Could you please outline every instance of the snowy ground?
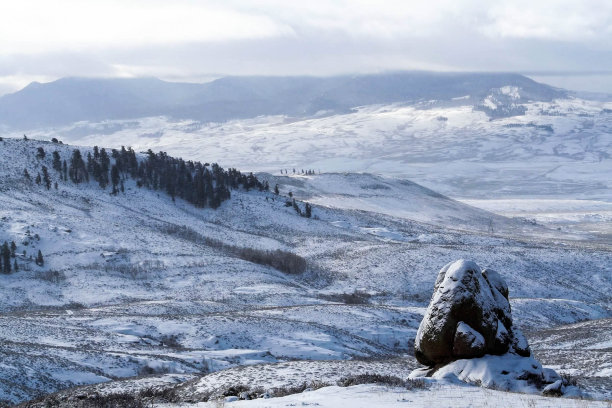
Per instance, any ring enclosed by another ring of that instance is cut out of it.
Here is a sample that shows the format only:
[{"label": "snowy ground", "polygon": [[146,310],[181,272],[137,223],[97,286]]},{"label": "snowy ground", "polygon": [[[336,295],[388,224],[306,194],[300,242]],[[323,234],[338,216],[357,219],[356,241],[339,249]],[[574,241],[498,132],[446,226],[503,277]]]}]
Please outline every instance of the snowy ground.
[{"label": "snowy ground", "polygon": [[[468,258],[499,271],[509,284],[514,317],[528,331],[554,330],[559,325],[611,317],[610,296],[612,255],[609,243],[590,240],[588,233],[567,238],[562,232],[499,216],[451,200],[412,183],[366,175],[265,176],[280,185],[283,196],[290,191],[315,202],[312,220],[299,216],[273,193],[236,191],[218,210],[197,209],[152,191],[140,189],[128,181],[125,195],[112,196],[93,184],[76,186],[58,180],[58,190],[26,183],[22,175],[25,166],[33,176],[44,164],[51,170],[51,153],[55,148],[67,159],[72,147],[44,142],[7,139],[0,143],[0,241],[16,241],[21,271],[0,277],[0,400],[16,402],[75,385],[103,382],[141,375],[176,375],[162,381],[181,382],[209,372],[258,363],[279,363],[296,360],[411,359],[413,339],[428,301],[438,269],[451,260]],[[234,245],[289,250],[303,256],[309,264],[308,272],[295,276],[237,258],[217,248],[186,239],[174,231],[185,225],[202,235]],[[610,378],[605,354],[584,365],[571,365],[575,376]],[[560,365],[543,334],[537,334],[534,351],[542,350],[542,364]],[[576,344],[573,351],[587,353],[606,348],[604,335]],[[27,259],[41,249],[46,262],[42,269]],[[37,146],[43,146],[48,155],[43,161],[35,157]],[[385,192],[381,204],[366,193],[374,191]],[[362,207],[349,205],[352,197],[363,195]],[[487,230],[493,218],[495,231]],[[397,402],[392,390],[387,398]],[[606,391],[593,388],[601,397]]]},{"label": "snowy ground", "polygon": [[[574,374],[579,372],[583,378],[589,378],[588,386],[593,392],[612,400],[612,319],[607,318],[583,322],[527,333],[537,358],[547,362],[548,366],[561,373]],[[581,379],[578,384],[584,383]]]},{"label": "snowy ground", "polygon": [[[577,399],[548,397],[536,395],[500,391],[467,384],[450,378],[442,380],[426,379],[422,381],[408,382],[406,386],[379,384],[346,385],[347,379],[375,373],[381,376],[389,375],[405,379],[416,365],[415,360],[407,357],[381,361],[364,360],[338,361],[296,361],[274,364],[236,367],[200,377],[185,375],[170,374],[118,381],[83,387],[58,393],[54,397],[54,401],[59,401],[68,406],[91,396],[100,396],[107,398],[127,392],[135,395],[144,392],[171,390],[175,403],[156,401],[152,406],[169,408],[190,407],[261,407],[318,406],[338,407],[343,406],[385,406],[485,407],[489,406],[528,407],[608,407],[610,403],[582,397]],[[246,394],[258,399],[244,400]],[[43,400],[32,408],[45,406]]]},{"label": "snowy ground", "polygon": [[520,198],[516,199],[465,199],[460,202],[490,211],[509,217],[520,217],[534,221],[552,228],[556,228],[566,233],[579,233],[583,232],[590,233],[609,242],[612,238],[612,202],[600,200],[572,199],[539,199]]},{"label": "snowy ground", "polygon": [[514,408],[547,407],[553,408],[588,407],[609,407],[609,402],[551,398],[498,391],[472,386],[437,384],[426,390],[408,391],[403,389],[377,385],[361,385],[346,387],[333,386],[283,397],[270,399],[260,399],[245,401],[229,401],[192,404],[160,404],[159,407],[216,407],[220,406],[253,408],[260,407],[292,407],[297,406],[370,408],[371,407],[417,407],[424,408],[437,407],[444,408],[469,407],[473,408],[486,407],[510,407]]}]

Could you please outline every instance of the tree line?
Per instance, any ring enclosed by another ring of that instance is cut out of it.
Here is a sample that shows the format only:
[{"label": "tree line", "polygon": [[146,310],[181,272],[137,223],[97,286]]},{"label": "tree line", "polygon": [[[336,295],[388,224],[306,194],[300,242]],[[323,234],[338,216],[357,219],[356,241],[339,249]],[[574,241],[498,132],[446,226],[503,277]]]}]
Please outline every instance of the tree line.
[{"label": "tree line", "polygon": [[[13,240],[10,244],[6,241],[0,246],[0,272],[4,274],[9,274],[12,272],[19,272],[19,265],[17,262],[17,253],[16,255],[17,246]],[[39,249],[37,255],[35,259],[35,263],[39,266],[44,266],[44,259],[41,251]],[[23,252],[23,256],[25,259],[25,249]],[[30,259],[32,258],[30,255]]]},{"label": "tree line", "polygon": [[[173,157],[164,152],[155,153],[149,148],[144,157],[139,160],[134,150],[130,148],[112,149],[110,155],[106,149],[94,146],[93,152],[88,152],[85,158],[79,149],[74,149],[68,161],[62,158],[58,150],[52,151],[52,167],[58,173],[60,180],[72,182],[76,184],[94,181],[103,189],[110,185],[112,195],[124,191],[124,181],[130,178],[136,181],[137,186],[165,192],[174,200],[179,197],[199,208],[209,207],[215,209],[224,201],[231,197],[231,189],[242,188],[246,190],[255,189],[262,191],[269,191],[268,181],[260,181],[253,173],[245,174],[233,168],[225,169],[214,163],[210,164]],[[51,189],[51,180],[47,167],[42,165],[42,176],[39,172],[35,179],[36,183],[45,185],[47,189]],[[47,153],[40,146],[37,150],[37,158],[44,159]],[[24,177],[30,181],[31,175],[24,168]]]}]

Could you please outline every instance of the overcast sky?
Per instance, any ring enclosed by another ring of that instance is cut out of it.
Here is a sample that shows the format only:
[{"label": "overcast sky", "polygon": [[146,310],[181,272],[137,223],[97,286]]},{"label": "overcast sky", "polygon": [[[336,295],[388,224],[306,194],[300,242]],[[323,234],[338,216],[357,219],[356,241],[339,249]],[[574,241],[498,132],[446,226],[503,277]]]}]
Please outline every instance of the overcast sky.
[{"label": "overcast sky", "polygon": [[170,80],[201,81],[220,75],[262,75],[297,74],[320,75],[406,69],[461,71],[571,72],[612,70],[612,0],[429,0],[425,1],[343,0],[255,0],[192,1],[184,0],[0,0],[0,94],[17,90],[32,81],[44,82],[67,76],[155,76]]}]

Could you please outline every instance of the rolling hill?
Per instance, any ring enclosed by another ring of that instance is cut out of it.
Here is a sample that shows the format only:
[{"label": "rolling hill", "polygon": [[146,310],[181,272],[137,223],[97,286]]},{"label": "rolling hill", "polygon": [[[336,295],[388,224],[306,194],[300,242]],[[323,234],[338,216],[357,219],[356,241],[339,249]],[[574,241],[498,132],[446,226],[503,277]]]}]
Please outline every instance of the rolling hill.
[{"label": "rolling hill", "polygon": [[[582,239],[567,241],[557,232],[495,215],[496,223],[521,230],[486,230],[491,214],[454,201],[411,182],[359,174],[326,174],[286,176],[258,175],[279,185],[282,194],[238,188],[216,210],[197,207],[158,190],[139,188],[134,180],[125,179],[125,192],[114,195],[94,182],[74,184],[50,170],[51,181],[59,186],[48,189],[24,178],[24,168],[33,176],[52,165],[51,151],[67,159],[77,146],[42,141],[7,138],[0,142],[0,242],[15,242],[18,271],[0,275],[0,353],[1,357],[0,400],[16,402],[77,385],[103,383],[114,389],[130,390],[131,384],[186,385],[212,372],[221,382],[233,367],[265,363],[271,371],[295,368],[309,378],[335,368],[310,361],[339,360],[337,374],[353,369],[342,361],[363,358],[381,360],[354,370],[382,369],[398,375],[413,364],[412,343],[439,268],[450,261],[465,257],[500,271],[509,284],[513,312],[527,334],[538,332],[534,350],[544,363],[569,359],[578,349],[593,357],[588,364],[565,366],[593,392],[601,394],[601,381],[607,381],[605,340],[583,341],[573,347],[551,352],[547,329],[587,320],[599,328],[610,316],[609,299],[611,253],[609,247]],[[240,255],[236,247],[256,251],[288,251],[306,260],[306,271],[293,274]],[[298,198],[297,205],[303,207],[303,200],[313,201],[313,218],[302,217],[287,203],[290,190]],[[43,267],[29,257],[40,250],[44,256]],[[376,207],[372,191],[379,191],[383,203]],[[360,196],[367,205],[346,205]],[[406,209],[393,217],[385,208]],[[36,154],[40,146],[47,152],[45,159]],[[265,383],[267,376],[249,381]],[[80,146],[83,155],[92,148]],[[400,358],[401,364],[387,363]]]}]

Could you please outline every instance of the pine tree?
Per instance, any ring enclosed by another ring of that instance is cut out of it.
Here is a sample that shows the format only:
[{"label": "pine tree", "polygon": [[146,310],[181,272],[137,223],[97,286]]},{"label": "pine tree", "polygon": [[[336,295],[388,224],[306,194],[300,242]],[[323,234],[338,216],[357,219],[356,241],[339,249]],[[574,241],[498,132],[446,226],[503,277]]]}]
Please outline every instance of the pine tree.
[{"label": "pine tree", "polygon": [[63,176],[63,180],[66,181],[67,181],[67,164],[66,160],[63,160],[62,168]]},{"label": "pine tree", "polygon": [[13,268],[14,272],[18,272],[19,269],[16,258],[14,261]]},{"label": "pine tree", "polygon": [[309,203],[306,203],[305,208],[305,215],[307,218],[311,218],[312,214],[312,208]]},{"label": "pine tree", "polygon": [[29,181],[31,181],[31,178],[29,173],[27,169],[24,169],[24,177]]},{"label": "pine tree", "polygon": [[103,187],[101,180],[100,182],[101,185],[104,189],[109,183],[110,157],[108,155],[104,147],[100,151],[100,167],[101,179],[103,179]]},{"label": "pine tree", "polygon": [[2,268],[2,272],[8,275],[11,271],[11,263],[10,259],[11,255],[11,252],[9,248],[8,242],[5,241],[0,251],[3,263]]},{"label": "pine tree", "polygon": [[41,173],[38,173],[36,178],[35,179],[36,184],[40,185],[42,181],[40,174]]},{"label": "pine tree", "polygon": [[87,154],[87,169],[88,173],[92,174],[95,181],[96,180],[97,182],[98,178],[96,176],[96,175],[93,170],[93,166],[94,162],[90,151]]},{"label": "pine tree", "polygon": [[[118,192],[117,187],[120,181],[120,175],[118,167],[114,164],[111,169],[111,181],[113,186],[112,193],[115,194]],[[172,193],[171,193],[173,201],[174,199],[174,194]],[[173,186],[175,184],[171,183],[170,182],[169,186]]]},{"label": "pine tree", "polygon": [[279,189],[278,184],[275,184],[274,190],[274,194],[279,195]]},{"label": "pine tree", "polygon": [[72,181],[77,184],[81,182],[88,181],[88,175],[85,164],[82,158],[81,153],[78,149],[74,149],[73,154],[71,158],[68,172]]},{"label": "pine tree", "polygon": [[46,154],[43,148],[42,147],[38,147],[36,157],[39,159],[44,159],[46,155]]},{"label": "pine tree", "polygon": [[301,209],[299,207],[295,199],[292,200],[292,205],[295,211],[300,215],[302,215]]},{"label": "pine tree", "polygon": [[62,169],[62,165],[61,158],[58,151],[55,151],[52,153],[53,159],[52,165],[53,169],[60,173],[61,173]]},{"label": "pine tree", "polygon": [[38,250],[38,255],[37,253],[36,261],[35,261],[38,266],[42,266],[44,265],[44,261],[43,256],[41,250]]},{"label": "pine tree", "polygon": [[102,175],[101,168],[100,164],[96,161],[92,161],[92,166],[93,172],[92,170],[93,179],[98,182],[99,186],[103,189],[105,189],[106,185],[105,181]]},{"label": "pine tree", "polygon": [[15,258],[16,254],[16,249],[17,249],[16,245],[14,241],[11,241],[10,248],[11,253],[11,257]]},{"label": "pine tree", "polygon": [[42,166],[43,177],[43,181],[48,191],[50,189],[51,185],[51,181],[49,177],[48,170],[45,165]]}]

